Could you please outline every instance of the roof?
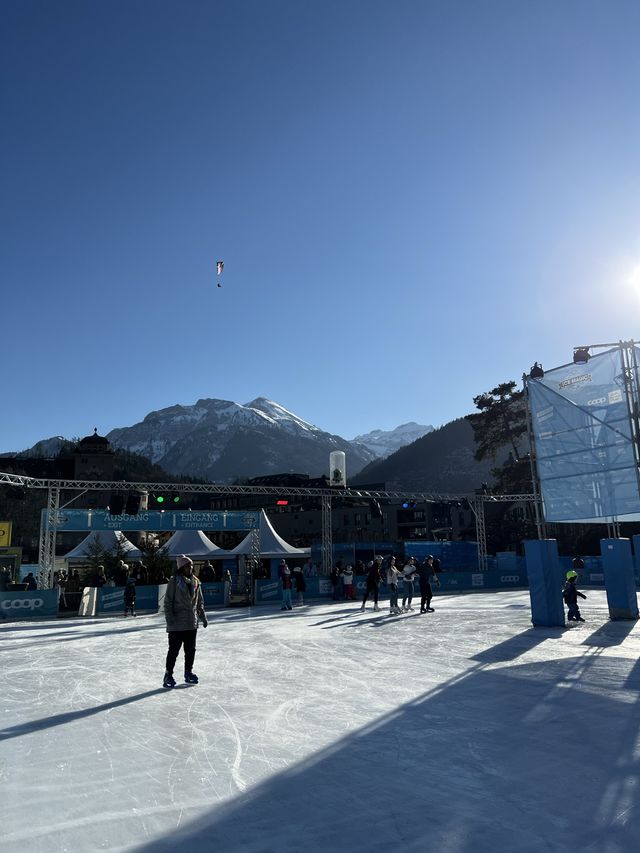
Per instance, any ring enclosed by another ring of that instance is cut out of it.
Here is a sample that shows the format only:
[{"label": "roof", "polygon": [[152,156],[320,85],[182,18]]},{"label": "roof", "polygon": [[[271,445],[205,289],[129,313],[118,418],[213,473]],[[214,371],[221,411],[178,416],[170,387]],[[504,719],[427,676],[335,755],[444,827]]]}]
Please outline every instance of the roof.
[{"label": "roof", "polygon": [[[296,548],[288,543],[278,535],[272,526],[265,512],[261,509],[260,516],[260,553],[262,557],[301,556],[310,556],[310,548]],[[250,532],[237,547],[228,552],[231,556],[251,554],[252,549],[251,544],[253,534]]]},{"label": "roof", "polygon": [[119,545],[120,550],[126,553],[127,558],[138,559],[142,559],[142,552],[133,545],[124,535],[121,531],[110,531],[94,531],[87,536],[71,551],[64,555],[63,559],[67,560],[80,559],[88,557],[97,543],[104,551],[115,553]]},{"label": "roof", "polygon": [[174,557],[182,554],[192,557],[204,557],[223,556],[229,553],[215,545],[202,531],[194,530],[182,530],[175,532],[167,542],[160,548],[160,553],[169,557]]}]

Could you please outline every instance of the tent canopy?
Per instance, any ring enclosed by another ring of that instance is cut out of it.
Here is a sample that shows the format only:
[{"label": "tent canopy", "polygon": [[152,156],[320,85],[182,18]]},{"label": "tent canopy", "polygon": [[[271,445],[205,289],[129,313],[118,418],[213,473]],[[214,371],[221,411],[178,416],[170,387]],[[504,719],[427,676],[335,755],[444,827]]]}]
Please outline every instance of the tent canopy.
[{"label": "tent canopy", "polygon": [[142,559],[142,552],[133,545],[124,535],[121,531],[110,531],[94,531],[87,536],[71,551],[64,555],[63,559],[68,560],[79,559],[86,559],[97,546],[108,552],[114,553],[119,549],[126,554],[126,557],[130,559]]},{"label": "tent canopy", "polygon": [[192,530],[182,530],[175,532],[167,542],[160,548],[160,553],[168,557],[172,558],[182,554],[191,557],[204,557],[206,558],[226,556],[228,552],[215,545],[202,531]]},{"label": "tent canopy", "polygon": [[[259,534],[260,538],[260,555],[267,558],[294,556],[310,556],[310,548],[296,548],[288,543],[278,535],[272,526],[265,512],[261,509]],[[238,546],[228,552],[230,556],[250,555],[252,551],[251,545],[252,533],[249,533]]]}]

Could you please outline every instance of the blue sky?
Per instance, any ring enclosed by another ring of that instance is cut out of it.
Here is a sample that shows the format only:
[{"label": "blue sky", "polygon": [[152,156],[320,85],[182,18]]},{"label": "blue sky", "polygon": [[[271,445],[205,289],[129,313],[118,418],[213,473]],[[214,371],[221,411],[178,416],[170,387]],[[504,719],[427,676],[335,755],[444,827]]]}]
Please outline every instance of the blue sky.
[{"label": "blue sky", "polygon": [[[472,397],[527,370],[535,359],[550,367],[570,360],[573,345],[640,338],[640,4],[634,1],[370,0],[183,2],[6,0],[0,8],[2,307],[5,389],[0,450],[19,450],[52,435],[76,436],[135,423],[151,410],[212,396],[243,402],[266,395],[322,428],[347,437],[411,420],[438,425],[473,410]],[[225,260],[224,287],[216,288],[215,261]]]}]

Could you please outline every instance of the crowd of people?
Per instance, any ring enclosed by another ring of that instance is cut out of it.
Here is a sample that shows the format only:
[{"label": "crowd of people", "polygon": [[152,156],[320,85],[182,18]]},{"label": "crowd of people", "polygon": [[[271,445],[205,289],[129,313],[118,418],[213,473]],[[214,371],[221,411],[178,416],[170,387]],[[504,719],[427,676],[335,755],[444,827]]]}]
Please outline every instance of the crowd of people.
[{"label": "crowd of people", "polygon": [[[391,555],[385,559],[380,555],[367,564],[343,565],[342,561],[337,561],[330,573],[333,600],[339,601],[342,593],[346,601],[355,601],[357,597],[355,582],[356,576],[365,576],[365,589],[360,610],[364,613],[368,600],[372,601],[374,611],[380,611],[379,596],[381,584],[387,586],[389,591],[389,614],[394,615],[414,610],[412,603],[417,582],[420,595],[420,613],[432,612],[433,586],[439,586],[438,574],[441,570],[439,561],[429,554],[421,564],[415,557],[407,557],[401,569],[396,563],[397,557]],[[305,578],[317,575],[315,568],[310,559],[305,566],[291,569],[283,558],[280,562],[278,572],[282,595],[282,610],[293,610],[292,591],[297,591],[297,604],[304,604]],[[402,605],[398,604],[401,591]]]}]

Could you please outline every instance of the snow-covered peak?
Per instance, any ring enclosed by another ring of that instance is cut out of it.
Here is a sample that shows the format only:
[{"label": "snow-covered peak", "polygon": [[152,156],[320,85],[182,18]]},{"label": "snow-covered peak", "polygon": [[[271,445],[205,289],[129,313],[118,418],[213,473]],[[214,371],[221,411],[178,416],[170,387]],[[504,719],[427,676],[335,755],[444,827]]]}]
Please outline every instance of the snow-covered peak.
[{"label": "snow-covered peak", "polygon": [[303,420],[279,404],[264,397],[259,397],[254,400],[244,404],[246,408],[265,416],[275,424],[289,429],[309,431],[314,432],[320,431],[316,426]]},{"label": "snow-covered peak", "polygon": [[412,443],[435,429],[430,425],[421,425],[415,422],[408,422],[388,431],[378,429],[362,435],[356,436],[352,441],[362,444],[381,458],[385,458],[398,450],[402,447]]}]

